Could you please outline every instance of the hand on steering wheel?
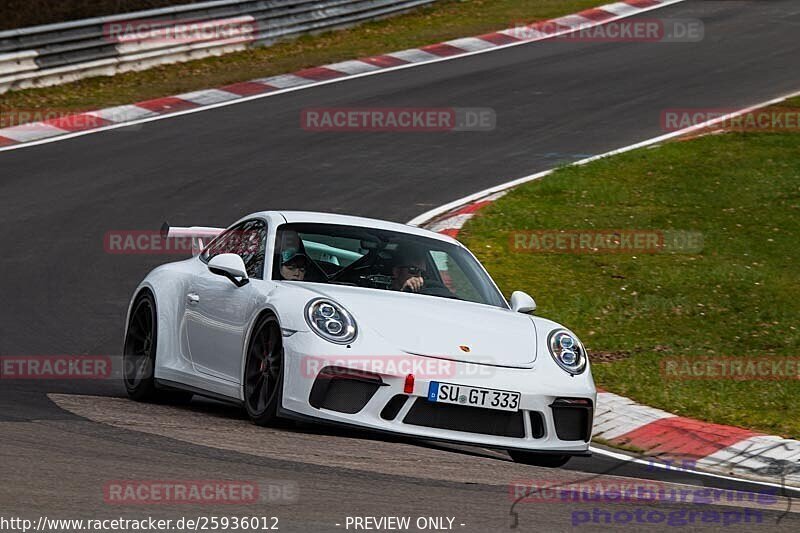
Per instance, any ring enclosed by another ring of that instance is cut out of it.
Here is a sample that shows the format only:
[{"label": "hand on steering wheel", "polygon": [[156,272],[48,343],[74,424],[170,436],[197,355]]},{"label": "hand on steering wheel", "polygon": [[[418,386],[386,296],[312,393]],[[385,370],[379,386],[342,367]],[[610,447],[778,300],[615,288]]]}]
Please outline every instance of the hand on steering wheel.
[{"label": "hand on steering wheel", "polygon": [[414,276],[408,278],[404,283],[400,290],[403,292],[412,292],[416,293],[421,290],[424,284],[424,279],[420,276]]}]

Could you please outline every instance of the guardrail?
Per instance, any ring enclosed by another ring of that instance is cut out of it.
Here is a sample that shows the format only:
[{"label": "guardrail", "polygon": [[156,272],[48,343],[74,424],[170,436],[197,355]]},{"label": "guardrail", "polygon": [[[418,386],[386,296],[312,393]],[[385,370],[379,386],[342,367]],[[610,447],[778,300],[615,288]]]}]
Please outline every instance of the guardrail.
[{"label": "guardrail", "polygon": [[243,50],[248,47],[269,45],[280,39],[353,25],[368,20],[381,18],[432,3],[437,0],[218,0],[214,1],[4,31],[0,32],[0,94],[9,90],[60,84],[91,76],[108,75]]}]

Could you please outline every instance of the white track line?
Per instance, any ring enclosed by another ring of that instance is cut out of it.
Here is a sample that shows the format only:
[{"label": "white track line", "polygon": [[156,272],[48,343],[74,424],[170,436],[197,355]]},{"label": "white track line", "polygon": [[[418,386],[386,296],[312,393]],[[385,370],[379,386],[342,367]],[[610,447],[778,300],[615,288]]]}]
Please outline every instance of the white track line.
[{"label": "white track line", "polygon": [[[564,31],[551,34],[539,38],[500,45],[490,48],[468,52],[455,56],[439,57],[426,62],[388,67],[382,69],[324,81],[313,82],[300,86],[240,98],[232,101],[222,102],[199,108],[185,110],[169,114],[135,120],[128,122],[110,125],[91,130],[80,131],[23,144],[11,145],[0,148],[0,152],[25,148],[64,140],[145,123],[168,119],[218,108],[238,104],[282,94],[374,75],[446,61],[455,60],[475,55],[482,54],[550,39],[563,35],[574,33],[582,28],[576,27]],[[672,0],[647,8],[640,9],[633,13],[623,14],[597,23],[591,27],[598,26],[686,1],[687,0]],[[391,55],[396,52],[384,54]]]},{"label": "white track line", "polygon": [[764,486],[779,488],[796,492],[800,495],[800,488],[797,488],[777,483],[753,480],[743,477],[736,477],[702,471],[691,469],[686,469],[666,464],[662,465],[657,463],[653,460],[648,461],[622,453],[612,451],[590,446],[589,450],[594,453],[622,461],[638,464],[645,465],[651,468],[658,468],[666,471],[687,473],[707,477],[754,484]]},{"label": "white track line", "polygon": [[[800,96],[800,90],[774,99],[751,106],[695,125],[601,154],[593,156],[574,162],[569,166],[581,166],[597,160],[649,146],[694,132],[759,109],[780,103],[790,98]],[[415,226],[419,226],[443,214],[492,194],[502,192],[517,186],[546,176],[553,173],[556,169],[550,169],[500,184],[453,201],[423,213],[406,223]]]}]

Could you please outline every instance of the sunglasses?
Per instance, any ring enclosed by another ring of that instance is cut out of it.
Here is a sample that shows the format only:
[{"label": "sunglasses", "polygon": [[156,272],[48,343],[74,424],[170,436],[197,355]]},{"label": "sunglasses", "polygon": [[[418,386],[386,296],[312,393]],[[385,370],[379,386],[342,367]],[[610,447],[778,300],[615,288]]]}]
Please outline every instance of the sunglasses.
[{"label": "sunglasses", "polygon": [[416,266],[410,265],[405,265],[401,267],[407,270],[412,277],[424,277],[426,273],[425,269]]},{"label": "sunglasses", "polygon": [[304,265],[297,265],[291,264],[293,265],[284,265],[284,269],[285,268],[290,271],[300,271],[305,272],[306,270],[306,266]]}]

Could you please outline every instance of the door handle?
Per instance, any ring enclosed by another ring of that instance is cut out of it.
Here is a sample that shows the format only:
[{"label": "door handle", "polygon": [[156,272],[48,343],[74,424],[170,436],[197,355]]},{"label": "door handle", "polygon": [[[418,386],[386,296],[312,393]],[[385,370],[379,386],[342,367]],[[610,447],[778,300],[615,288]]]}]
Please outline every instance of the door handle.
[{"label": "door handle", "polygon": [[187,295],[187,299],[188,303],[192,304],[196,304],[199,303],[200,299],[199,295],[195,293],[188,293]]}]

